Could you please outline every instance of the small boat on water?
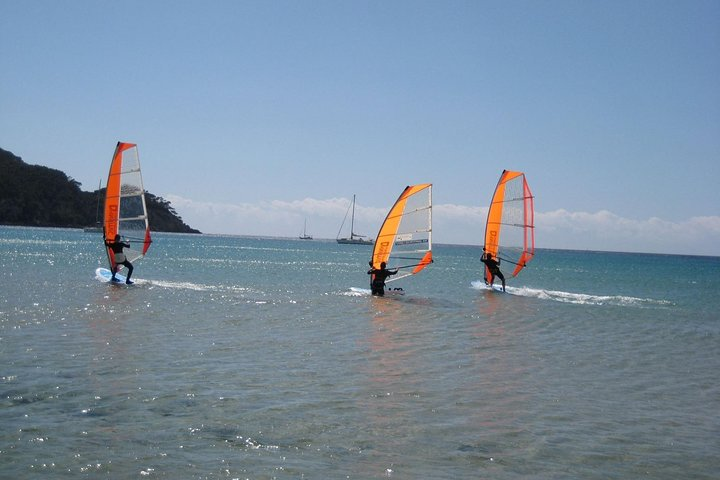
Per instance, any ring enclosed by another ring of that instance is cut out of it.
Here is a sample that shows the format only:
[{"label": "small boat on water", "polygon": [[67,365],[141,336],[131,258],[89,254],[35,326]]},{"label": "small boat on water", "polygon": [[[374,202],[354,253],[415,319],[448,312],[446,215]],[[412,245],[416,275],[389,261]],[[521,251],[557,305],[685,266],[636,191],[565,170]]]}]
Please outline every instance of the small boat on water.
[{"label": "small boat on water", "polygon": [[96,221],[94,226],[87,226],[82,229],[86,233],[102,233],[103,227],[99,217],[100,206],[101,194],[102,193],[101,188],[101,180],[99,183],[98,189],[96,213]]},{"label": "small boat on water", "polygon": [[[355,195],[353,195],[353,199],[351,205],[349,206],[338,233],[336,240],[338,244],[346,244],[369,245],[373,245],[375,241],[363,235],[357,234],[354,231],[354,224],[355,202]],[[352,208],[351,223],[350,236],[341,238],[340,233],[342,230],[348,213]]]},{"label": "small boat on water", "polygon": [[304,240],[313,240],[313,239],[312,235],[308,235],[306,232],[306,228],[307,220],[305,220],[304,225],[303,233],[299,236],[299,239]]}]

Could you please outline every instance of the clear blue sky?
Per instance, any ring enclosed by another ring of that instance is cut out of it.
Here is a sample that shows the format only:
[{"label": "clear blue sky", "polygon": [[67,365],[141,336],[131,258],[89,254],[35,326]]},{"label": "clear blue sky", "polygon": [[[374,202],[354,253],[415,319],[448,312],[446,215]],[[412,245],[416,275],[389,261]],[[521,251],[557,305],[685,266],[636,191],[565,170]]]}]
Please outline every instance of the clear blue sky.
[{"label": "clear blue sky", "polygon": [[169,200],[188,224],[209,233],[296,236],[307,217],[309,234],[334,239],[353,193],[358,194],[358,231],[374,236],[388,208],[407,183],[433,182],[436,242],[480,244],[490,196],[502,169],[525,170],[536,198],[537,247],[720,254],[720,2],[716,1],[356,1],[0,1],[0,146],[29,162],[60,169],[92,191],[105,176],[117,140],[138,143],[146,189]]}]

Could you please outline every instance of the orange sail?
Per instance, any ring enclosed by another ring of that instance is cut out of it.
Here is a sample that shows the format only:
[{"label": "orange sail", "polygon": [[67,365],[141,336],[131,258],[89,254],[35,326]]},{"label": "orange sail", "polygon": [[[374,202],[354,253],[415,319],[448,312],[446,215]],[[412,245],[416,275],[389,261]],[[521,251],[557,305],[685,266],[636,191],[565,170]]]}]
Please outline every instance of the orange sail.
[{"label": "orange sail", "polygon": [[382,262],[386,263],[388,269],[409,269],[389,278],[386,282],[394,281],[401,278],[418,273],[433,261],[432,256],[432,184],[420,184],[406,187],[389,212],[377,235],[372,256],[372,267],[379,269]]},{"label": "orange sail", "polygon": [[[520,272],[534,256],[534,198],[529,187],[524,173],[504,170],[494,192],[488,213],[485,234],[484,250],[501,262],[511,263],[515,266],[511,276],[516,277]],[[490,273],[485,268],[486,280]]]},{"label": "orange sail", "polygon": [[[131,262],[144,256],[150,246],[151,240],[147,210],[137,148],[136,144],[118,142],[112,160],[108,177],[105,195],[103,235],[108,240],[113,240],[119,234],[124,241],[130,243],[131,247],[124,250],[127,259]],[[114,255],[111,249],[106,248],[112,270],[114,264]]]}]

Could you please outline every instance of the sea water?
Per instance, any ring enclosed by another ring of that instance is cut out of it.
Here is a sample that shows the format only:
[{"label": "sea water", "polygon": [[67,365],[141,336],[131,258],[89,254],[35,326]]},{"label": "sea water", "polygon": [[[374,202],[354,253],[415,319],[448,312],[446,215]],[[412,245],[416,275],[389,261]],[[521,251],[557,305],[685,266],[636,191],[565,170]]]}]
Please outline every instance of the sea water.
[{"label": "sea water", "polygon": [[95,268],[107,266],[100,235],[75,230],[0,227],[0,478],[271,478],[596,479],[621,478],[712,479],[720,470],[720,258],[542,250],[519,277],[508,280],[507,294],[492,292],[483,285],[479,246],[435,245],[435,262],[419,275],[390,284],[404,289],[405,295],[371,297],[367,272],[372,247],[313,241],[156,233],[148,257],[136,263],[133,286],[105,284],[95,278]]}]

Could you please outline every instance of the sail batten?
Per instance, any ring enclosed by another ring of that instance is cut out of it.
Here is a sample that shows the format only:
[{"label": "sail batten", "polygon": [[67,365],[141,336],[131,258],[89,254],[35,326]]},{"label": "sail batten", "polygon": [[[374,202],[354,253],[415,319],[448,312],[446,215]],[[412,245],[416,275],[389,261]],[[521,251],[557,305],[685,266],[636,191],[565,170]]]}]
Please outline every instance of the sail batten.
[{"label": "sail batten", "polygon": [[120,218],[120,221],[128,221],[139,220],[144,221],[147,217],[144,215],[140,215],[142,216],[130,217],[124,217]]},{"label": "sail batten", "polygon": [[413,270],[404,270],[385,281],[390,282],[418,273],[432,262],[432,184],[419,184],[406,187],[391,208],[376,237],[372,258],[372,266],[379,270],[381,263],[385,262],[388,269],[405,268]]}]

